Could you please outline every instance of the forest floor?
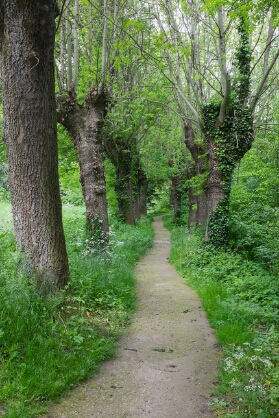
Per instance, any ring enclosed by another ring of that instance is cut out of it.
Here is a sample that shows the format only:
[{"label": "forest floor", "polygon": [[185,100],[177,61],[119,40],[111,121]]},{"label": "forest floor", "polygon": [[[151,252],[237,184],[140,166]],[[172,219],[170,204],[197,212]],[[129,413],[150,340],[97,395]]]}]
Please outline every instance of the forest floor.
[{"label": "forest floor", "polygon": [[154,245],[150,252],[137,263],[136,273],[137,277],[137,308],[132,321],[124,336],[120,338],[116,357],[104,363],[96,376],[75,388],[57,404],[51,406],[44,418],[93,418],[132,418],[140,417],[163,418],[198,418],[215,416],[209,405],[217,377],[220,354],[217,348],[213,331],[209,325],[200,301],[196,293],[186,285],[183,279],[168,262],[170,250],[170,233],[163,225],[161,217],[156,217],[153,226],[155,231]]}]

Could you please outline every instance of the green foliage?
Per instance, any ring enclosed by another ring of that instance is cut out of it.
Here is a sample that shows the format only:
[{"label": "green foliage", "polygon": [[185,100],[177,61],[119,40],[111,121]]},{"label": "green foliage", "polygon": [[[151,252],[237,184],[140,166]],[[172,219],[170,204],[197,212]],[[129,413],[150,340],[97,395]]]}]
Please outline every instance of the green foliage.
[{"label": "green foliage", "polygon": [[83,205],[83,199],[79,177],[79,167],[78,160],[77,151],[67,134],[65,130],[58,124],[58,140],[59,162],[59,176],[62,202],[77,205]]},{"label": "green foliage", "polygon": [[107,193],[108,211],[110,216],[116,218],[118,213],[118,207],[115,189],[116,172],[115,167],[108,158],[105,161],[105,173],[106,179]]},{"label": "green foliage", "polygon": [[[236,52],[235,57],[236,65],[238,69],[239,73],[237,78],[235,81],[235,89],[237,94],[237,98],[241,105],[242,106],[244,102],[247,98],[250,90],[251,52],[249,34],[249,30],[247,26],[248,18],[241,17],[237,28],[239,36],[239,46]],[[239,117],[239,111],[238,114]]]},{"label": "green foliage", "polygon": [[229,190],[230,183],[227,187],[228,189],[227,193],[225,197],[219,201],[215,209],[209,218],[208,223],[208,229],[209,243],[213,245],[217,248],[225,248],[228,244],[228,234],[229,212],[229,198],[230,188]]},{"label": "green foliage", "polygon": [[240,255],[227,251],[216,251],[216,247],[210,246],[202,247],[202,235],[197,232],[193,234],[188,232],[183,228],[175,228],[172,232],[172,246],[171,261],[182,275],[187,278],[187,282],[197,290],[211,324],[216,330],[216,336],[225,354],[220,373],[219,382],[212,405],[222,416],[239,417],[275,417],[279,407],[278,377],[279,363],[279,294],[277,277],[269,274],[264,268]]},{"label": "green foliage", "polygon": [[84,379],[92,375],[103,360],[113,355],[116,339],[126,325],[134,306],[134,281],[133,268],[136,261],[152,244],[152,229],[149,221],[145,222],[141,221],[134,228],[116,223],[111,227],[111,242],[106,252],[97,252],[92,248],[84,223],[84,208],[68,205],[63,209],[64,225],[66,234],[71,274],[71,280],[68,287],[59,294],[43,297],[37,293],[35,282],[23,272],[24,260],[16,253],[12,230],[10,207],[1,203],[1,246],[0,257],[1,261],[0,284],[0,361],[1,365],[0,382],[0,406],[1,416],[9,418],[30,418],[46,409],[46,401],[57,399],[62,392]]},{"label": "green foliage", "polygon": [[192,179],[188,180],[188,184],[195,190],[195,195],[199,195],[199,194],[203,193],[206,187],[206,183],[208,178],[209,173],[207,172],[200,174],[192,177],[190,178]]},{"label": "green foliage", "polygon": [[231,246],[236,250],[245,254],[249,259],[257,261],[267,268],[274,274],[278,274],[279,269],[278,258],[278,250],[279,246],[278,235],[278,208],[279,200],[278,189],[279,185],[278,180],[278,152],[279,148],[278,139],[278,132],[272,126],[272,131],[268,132],[265,128],[264,132],[259,132],[253,147],[245,157],[237,173],[235,173],[232,191],[232,197],[230,223],[230,228]]}]

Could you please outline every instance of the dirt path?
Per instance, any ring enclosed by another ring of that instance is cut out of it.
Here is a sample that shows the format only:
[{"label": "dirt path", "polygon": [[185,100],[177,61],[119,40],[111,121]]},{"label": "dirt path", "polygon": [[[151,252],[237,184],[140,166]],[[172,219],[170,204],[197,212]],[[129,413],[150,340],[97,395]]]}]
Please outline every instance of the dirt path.
[{"label": "dirt path", "polygon": [[86,418],[134,418],[138,417],[165,418],[188,418],[215,417],[208,405],[217,375],[218,352],[214,347],[215,339],[195,291],[185,285],[183,280],[168,262],[170,247],[170,233],[163,226],[161,217],[156,217],[153,225],[155,230],[154,247],[138,264],[136,271],[138,280],[137,289],[138,305],[136,313],[126,335],[120,339],[118,356],[102,366],[98,375],[72,391],[69,397],[63,398],[59,404],[53,406],[45,417],[52,418],[69,418],[73,417]]}]

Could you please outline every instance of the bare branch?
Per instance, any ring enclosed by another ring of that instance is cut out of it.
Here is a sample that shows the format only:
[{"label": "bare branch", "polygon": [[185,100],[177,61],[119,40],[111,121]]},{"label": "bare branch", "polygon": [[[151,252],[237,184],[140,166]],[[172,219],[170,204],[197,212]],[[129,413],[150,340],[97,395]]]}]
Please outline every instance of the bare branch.
[{"label": "bare branch", "polygon": [[273,27],[273,17],[271,16],[269,21],[269,25],[267,41],[266,45],[267,45],[264,52],[264,61],[263,76],[267,72],[268,66],[269,55],[271,46],[271,41],[275,30]]},{"label": "bare branch", "polygon": [[268,49],[271,44],[279,37],[279,35],[276,35],[273,39],[269,40],[271,41],[267,43],[264,49],[260,55],[258,59],[255,63],[250,72],[252,74],[255,68],[259,62],[262,58],[265,53],[266,49]]},{"label": "bare branch", "polygon": [[263,89],[267,81],[267,79],[278,58],[279,56],[279,47],[271,63],[267,69],[265,75],[264,75],[262,80],[254,97],[250,106],[251,113],[253,114],[255,110],[255,108],[263,92]]},{"label": "bare branch", "polygon": [[103,90],[105,86],[106,75],[107,63],[107,59],[108,39],[108,0],[104,0],[104,21],[103,34],[102,55],[101,79],[98,88],[98,93],[100,94]]},{"label": "bare branch", "polygon": [[2,47],[3,43],[4,29],[4,14],[2,10],[1,9],[1,4],[0,6],[0,78],[2,78]]},{"label": "bare branch", "polygon": [[223,124],[224,122],[226,110],[228,106],[229,102],[229,98],[231,90],[231,82],[230,75],[227,69],[226,60],[226,48],[225,44],[224,25],[223,9],[221,6],[218,11],[218,16],[219,38],[220,63],[222,78],[222,82],[224,89],[224,95],[220,109],[218,117],[218,123]]}]

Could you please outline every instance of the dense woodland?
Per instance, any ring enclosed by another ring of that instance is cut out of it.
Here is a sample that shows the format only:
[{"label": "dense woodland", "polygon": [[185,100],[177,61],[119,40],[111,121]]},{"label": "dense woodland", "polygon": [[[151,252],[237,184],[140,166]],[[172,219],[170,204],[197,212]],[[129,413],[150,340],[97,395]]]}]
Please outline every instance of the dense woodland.
[{"label": "dense woodland", "polygon": [[115,340],[127,323],[134,307],[134,263],[152,244],[152,214],[165,214],[166,225],[172,230],[172,261],[178,270],[198,292],[225,355],[212,405],[221,417],[279,417],[279,334],[278,330],[279,298],[278,282],[279,268],[279,107],[278,103],[279,63],[279,6],[277,0],[160,0],[147,2],[134,0],[74,0],[46,1],[0,0],[1,141],[0,146],[0,284],[0,416],[30,418],[45,410],[48,401],[56,399],[62,392],[93,373],[99,363],[113,354]]}]

